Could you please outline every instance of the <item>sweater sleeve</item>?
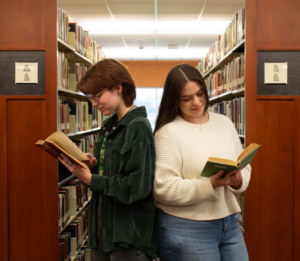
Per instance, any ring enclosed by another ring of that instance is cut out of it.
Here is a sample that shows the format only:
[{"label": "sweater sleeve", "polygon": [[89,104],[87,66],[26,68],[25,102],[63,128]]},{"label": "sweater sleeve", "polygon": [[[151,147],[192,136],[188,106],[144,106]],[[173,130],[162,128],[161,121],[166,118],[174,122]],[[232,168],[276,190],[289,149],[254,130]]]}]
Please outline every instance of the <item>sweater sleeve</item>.
[{"label": "sweater sleeve", "polygon": [[[229,186],[228,187],[232,192],[237,193],[244,192],[247,188],[248,187],[251,175],[251,168],[250,164],[243,168],[241,172],[242,176],[242,184],[240,188],[238,189],[234,189],[233,187]],[[236,158],[238,158],[238,157],[243,150],[240,139],[236,130],[232,123],[232,128],[233,126],[232,130],[234,137],[236,154]]]},{"label": "sweater sleeve", "polygon": [[182,167],[183,161],[180,148],[176,138],[168,129],[164,128],[156,133],[155,137],[156,157],[157,157],[154,184],[154,196],[156,200],[162,204],[170,206],[185,206],[197,204],[207,200],[213,200],[217,198],[209,178],[193,179],[183,179]]}]

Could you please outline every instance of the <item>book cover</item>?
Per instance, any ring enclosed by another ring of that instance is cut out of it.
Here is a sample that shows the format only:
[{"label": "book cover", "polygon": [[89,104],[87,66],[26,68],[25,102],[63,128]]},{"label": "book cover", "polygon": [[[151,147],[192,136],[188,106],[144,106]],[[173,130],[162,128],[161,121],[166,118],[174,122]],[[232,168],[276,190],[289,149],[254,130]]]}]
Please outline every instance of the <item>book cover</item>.
[{"label": "book cover", "polygon": [[[38,140],[35,144],[35,145],[49,153],[52,156],[56,158],[62,153],[72,161],[84,168],[88,168],[81,162],[89,160],[87,156],[64,134],[60,131],[57,131],[49,136],[45,141],[43,140]],[[49,146],[51,146],[52,148],[50,149],[49,150]],[[47,146],[46,144],[50,145]]]},{"label": "book cover", "polygon": [[250,164],[254,157],[260,147],[260,145],[254,143],[253,145],[253,143],[245,149],[239,156],[237,160],[237,162],[230,160],[210,157],[207,162],[201,174],[202,177],[209,177],[216,174],[220,171],[223,170],[224,172],[223,176],[224,176],[228,173],[234,170],[237,170],[242,165],[244,169],[248,164]]}]

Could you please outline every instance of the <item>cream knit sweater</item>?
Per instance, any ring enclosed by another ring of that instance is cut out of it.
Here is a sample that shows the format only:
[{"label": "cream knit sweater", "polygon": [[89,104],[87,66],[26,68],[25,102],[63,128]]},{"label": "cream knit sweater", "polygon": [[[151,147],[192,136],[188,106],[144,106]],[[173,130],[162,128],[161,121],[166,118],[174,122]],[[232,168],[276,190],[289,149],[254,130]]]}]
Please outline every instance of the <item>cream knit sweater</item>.
[{"label": "cream knit sweater", "polygon": [[250,164],[242,170],[242,185],[240,189],[236,190],[229,186],[224,187],[220,187],[213,189],[210,178],[204,178],[200,176],[205,164],[209,157],[225,158],[236,161],[239,155],[243,150],[236,130],[230,119],[225,116],[215,113],[209,112],[209,121],[201,126],[202,131],[194,124],[188,122],[178,115],[175,120],[161,128],[155,135],[156,157],[156,170],[154,184],[154,194],[156,201],[156,206],[168,214],[179,217],[192,220],[211,220],[223,218],[227,216],[241,211],[236,199],[234,193],[245,191],[249,183],[251,170]]}]

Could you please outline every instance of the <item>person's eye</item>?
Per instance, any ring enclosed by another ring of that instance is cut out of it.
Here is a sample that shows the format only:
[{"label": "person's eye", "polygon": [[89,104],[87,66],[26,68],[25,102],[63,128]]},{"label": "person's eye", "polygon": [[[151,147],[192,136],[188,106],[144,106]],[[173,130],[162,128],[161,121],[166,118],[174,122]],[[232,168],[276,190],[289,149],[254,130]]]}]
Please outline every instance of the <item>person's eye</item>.
[{"label": "person's eye", "polygon": [[190,98],[188,99],[183,99],[184,102],[187,102],[191,100]]},{"label": "person's eye", "polygon": [[200,92],[196,95],[201,96],[205,93],[202,91]]}]

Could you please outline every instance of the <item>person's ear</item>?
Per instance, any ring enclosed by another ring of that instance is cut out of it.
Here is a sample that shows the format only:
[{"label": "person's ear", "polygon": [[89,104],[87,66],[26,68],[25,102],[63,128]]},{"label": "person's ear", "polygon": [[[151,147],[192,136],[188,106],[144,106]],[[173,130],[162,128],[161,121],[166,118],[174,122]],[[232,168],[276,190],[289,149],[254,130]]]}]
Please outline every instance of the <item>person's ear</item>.
[{"label": "person's ear", "polygon": [[122,92],[123,88],[123,87],[120,83],[116,88],[116,91],[119,96]]}]

